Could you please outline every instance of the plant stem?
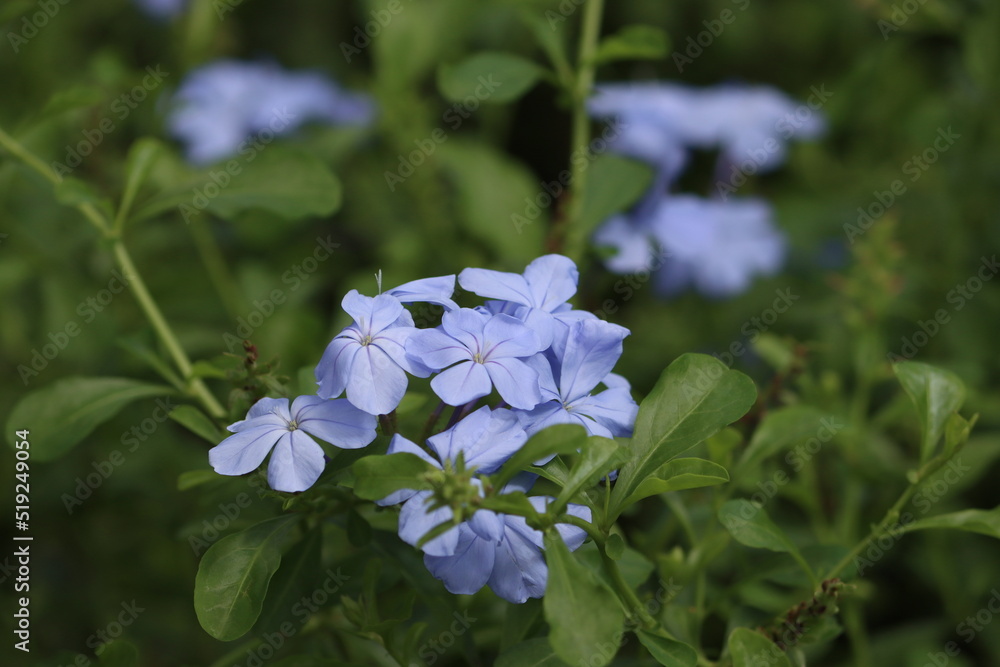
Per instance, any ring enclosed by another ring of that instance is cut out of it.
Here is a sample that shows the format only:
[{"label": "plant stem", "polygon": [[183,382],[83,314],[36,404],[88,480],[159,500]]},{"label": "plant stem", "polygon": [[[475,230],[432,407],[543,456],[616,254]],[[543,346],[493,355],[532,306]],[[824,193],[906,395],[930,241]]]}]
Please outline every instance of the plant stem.
[{"label": "plant stem", "polygon": [[571,152],[569,157],[571,173],[571,192],[566,216],[553,230],[554,246],[579,263],[584,250],[586,230],[580,228],[580,220],[583,210],[583,195],[586,185],[586,175],[591,161],[582,157],[587,155],[591,136],[590,121],[585,103],[592,91],[596,66],[594,60],[600,34],[604,0],[587,0],[583,15],[577,62],[577,70],[571,95],[573,106]]},{"label": "plant stem", "polygon": [[[174,361],[188,387],[188,393],[199,399],[211,416],[217,418],[225,417],[225,411],[200,378],[192,377],[192,365],[182,347],[152,298],[119,235],[105,215],[90,203],[79,203],[74,205],[101,233],[111,243],[112,251],[128,281],[141,308]],[[13,138],[0,127],[0,144],[13,155],[35,170],[55,186],[62,182],[63,178]]]},{"label": "plant stem", "polygon": [[193,238],[198,252],[214,287],[228,315],[233,319],[237,319],[241,314],[242,301],[240,289],[227,267],[213,235],[205,222],[201,221],[196,221],[191,224],[187,225]]}]

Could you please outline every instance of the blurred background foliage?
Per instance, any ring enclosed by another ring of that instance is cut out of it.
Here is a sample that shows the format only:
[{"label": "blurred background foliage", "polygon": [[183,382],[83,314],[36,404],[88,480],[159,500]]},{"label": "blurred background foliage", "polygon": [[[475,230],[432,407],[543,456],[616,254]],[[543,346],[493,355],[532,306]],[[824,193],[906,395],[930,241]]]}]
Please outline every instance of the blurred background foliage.
[{"label": "blurred background foliage", "polygon": [[[153,21],[126,0],[67,2],[19,52],[0,44],[0,123],[47,162],[58,160],[105,117],[116,124],[74,174],[115,200],[121,194],[125,154],[139,136],[164,137],[165,99],[191,67],[220,57],[271,58],[292,69],[315,69],[378,99],[380,118],[372,129],[308,127],[280,143],[325,161],[342,181],[343,206],[333,217],[289,221],[259,210],[226,221],[204,214],[188,224],[173,210],[127,228],[127,242],[145,279],[191,356],[235,367],[223,340],[277,288],[288,297],[251,337],[263,361],[277,359],[293,385],[309,393],[309,375],[330,337],[346,323],[337,305],[348,288],[374,292],[377,269],[387,286],[475,266],[517,271],[544,250],[551,209],[518,235],[508,220],[567,165],[570,128],[566,103],[544,82],[512,105],[482,105],[454,130],[444,116],[453,105],[437,91],[436,70],[478,50],[504,50],[543,60],[516,12],[560,13],[558,1],[407,0],[393,22],[347,63],[342,47],[384,2],[195,1],[188,16],[172,23]],[[831,93],[821,110],[830,126],[822,140],[795,144],[783,169],[750,179],[741,192],[770,199],[792,246],[786,269],[733,300],[708,300],[692,292],[664,301],[644,282],[626,289],[590,255],[583,265],[578,306],[597,311],[608,298],[619,308],[610,319],[633,330],[618,368],[641,397],[671,360],[687,350],[722,354],[775,299],[775,290],[789,289],[800,298],[734,366],[756,378],[764,395],[776,375],[801,355],[776,396],[793,390],[846,417],[856,390],[870,394],[873,420],[910,408],[896,400],[885,358],[943,308],[951,318],[913,357],[954,370],[970,388],[968,411],[982,414],[968,451],[975,469],[938,507],[994,506],[1000,421],[996,335],[1000,288],[990,280],[959,311],[947,296],[1000,247],[1000,122],[1000,4],[988,0],[814,3],[785,0],[630,0],[607,4],[603,33],[639,23],[662,27],[679,53],[726,9],[737,18],[680,73],[672,60],[611,63],[598,69],[598,81],[662,79],[704,86],[734,80],[773,85],[802,102],[818,87]],[[189,544],[237,493],[248,491],[254,503],[226,528],[239,528],[274,511],[243,479],[218,481],[197,491],[177,491],[178,474],[207,467],[207,444],[171,421],[162,422],[71,515],[62,498],[115,449],[157,407],[151,399],[133,404],[60,460],[32,466],[33,542],[32,613],[36,664],[67,665],[81,652],[94,660],[87,638],[114,619],[124,600],[147,609],[125,630],[147,665],[210,665],[230,651],[199,629],[190,600],[197,560]],[[109,285],[114,259],[77,212],[59,204],[38,175],[6,156],[0,164],[0,352],[8,379],[0,387],[3,417],[22,394],[74,374],[154,379],[152,371],[130,348],[155,345],[149,326],[127,290],[88,322],[80,305]],[[1000,575],[997,545],[984,536],[932,533],[909,536],[865,579],[866,621],[876,664],[918,666],[984,604]],[[871,455],[867,492],[856,500],[857,523],[865,527],[888,504],[887,477],[901,476],[906,464],[892,448]],[[449,137],[406,182],[389,191],[384,176],[439,126]],[[25,387],[16,369],[73,320],[82,331]],[[897,178],[908,188],[854,245],[844,230]],[[162,86],[120,121],[111,113],[114,100],[142,80],[148,65],[168,73]],[[950,664],[1000,665],[1000,633],[987,631]],[[903,168],[948,127],[960,137],[913,182]],[[332,257],[296,284],[281,278],[313,253],[319,237],[339,244]],[[333,531],[323,546],[323,562],[352,562],[345,527]],[[32,2],[6,2],[0,12],[4,36],[39,8]],[[711,160],[705,158],[684,176],[686,189],[708,195],[712,188]],[[204,269],[205,235],[214,239],[226,266],[214,278]],[[820,664],[852,664],[842,638]],[[580,17],[576,11],[557,25],[570,45]],[[58,114],[58,95],[93,102]],[[174,176],[163,166],[150,178],[167,186]],[[221,398],[230,388],[222,379],[209,380]],[[361,576],[345,586],[347,596],[360,593]],[[432,634],[450,622],[428,615]],[[475,632],[500,633],[500,618]],[[454,650],[449,665],[470,660]],[[908,19],[889,31],[894,14]]]}]

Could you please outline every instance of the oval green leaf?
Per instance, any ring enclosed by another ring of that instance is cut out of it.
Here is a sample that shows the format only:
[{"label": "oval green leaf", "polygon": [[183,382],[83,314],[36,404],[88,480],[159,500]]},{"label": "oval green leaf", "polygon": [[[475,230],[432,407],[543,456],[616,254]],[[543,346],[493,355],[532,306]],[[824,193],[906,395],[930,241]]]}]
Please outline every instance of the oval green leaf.
[{"label": "oval green leaf", "polygon": [[454,102],[462,102],[471,98],[480,102],[507,103],[517,99],[531,88],[538,80],[545,70],[535,63],[520,56],[499,52],[481,52],[455,65],[443,65],[439,68],[437,78],[439,89],[445,97]]}]

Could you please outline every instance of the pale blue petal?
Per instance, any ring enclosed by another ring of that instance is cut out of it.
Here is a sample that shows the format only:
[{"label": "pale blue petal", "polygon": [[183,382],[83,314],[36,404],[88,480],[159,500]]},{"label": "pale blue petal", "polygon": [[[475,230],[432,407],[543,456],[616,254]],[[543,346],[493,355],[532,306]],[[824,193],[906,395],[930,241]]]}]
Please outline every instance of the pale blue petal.
[{"label": "pale blue petal", "polygon": [[572,324],[561,363],[559,385],[564,402],[570,403],[586,395],[598,385],[614,367],[622,353],[622,341],[630,333],[626,328],[599,320],[582,320]]},{"label": "pale blue petal", "polygon": [[547,581],[547,567],[541,549],[531,541],[524,538],[519,532],[507,530],[503,541],[497,548],[492,572],[488,582],[491,589],[500,597],[510,602],[520,604],[532,597],[540,597],[544,594]]},{"label": "pale blue petal", "polygon": [[513,407],[523,409],[532,409],[542,401],[539,386],[538,375],[533,369],[521,360],[508,358],[497,361],[490,361],[484,365],[493,384],[504,401]]},{"label": "pale blue petal", "polygon": [[361,411],[345,399],[327,400],[314,396],[299,396],[292,404],[294,419],[300,429],[329,443],[340,448],[353,449],[362,447],[373,441],[376,436],[377,419],[374,415]]},{"label": "pale blue petal", "polygon": [[350,338],[338,336],[332,340],[325,350],[315,371],[315,375],[318,385],[317,394],[323,398],[334,398],[340,395],[346,388],[355,359],[362,346],[356,341]]},{"label": "pale blue petal", "polygon": [[424,564],[432,575],[443,582],[450,593],[471,595],[479,591],[487,582],[493,569],[496,547],[488,541],[480,539],[473,531],[463,524],[459,529],[459,539],[453,556],[441,557],[424,555]]},{"label": "pale blue petal", "polygon": [[524,362],[538,374],[539,379],[538,381],[542,402],[561,399],[554,377],[552,364],[547,356],[543,354],[537,354],[524,360]]},{"label": "pale blue petal", "polygon": [[386,291],[385,293],[395,297],[402,303],[423,302],[441,305],[450,310],[458,309],[458,305],[450,298],[454,291],[456,275],[444,276],[427,278],[408,282],[397,287]]},{"label": "pale blue petal", "polygon": [[528,305],[550,312],[564,303],[576,293],[579,274],[577,267],[572,260],[567,257],[556,254],[550,254],[535,259],[525,268],[524,277],[530,288],[532,299]]},{"label": "pale blue petal", "polygon": [[247,420],[255,420],[259,418],[269,418],[265,423],[272,423],[271,420],[275,417],[281,420],[280,424],[287,424],[290,418],[289,405],[289,400],[286,398],[269,398],[265,397],[257,401],[249,410],[247,416]]},{"label": "pale blue petal", "polygon": [[350,290],[342,301],[342,307],[355,321],[363,334],[372,335],[393,324],[405,310],[399,300],[394,297],[384,294],[373,297],[361,296],[357,290]]},{"label": "pale blue petal", "polygon": [[[421,491],[409,499],[402,507],[399,518],[399,528],[398,533],[401,539],[414,547],[425,534],[442,523],[453,519],[453,513],[450,507],[445,506],[428,512],[427,500],[431,497],[431,491]],[[423,545],[422,550],[427,554],[434,556],[449,556],[454,554],[457,546],[459,531],[459,526],[455,526]]]},{"label": "pale blue petal", "polygon": [[436,370],[442,369],[464,360],[471,360],[472,354],[468,348],[456,339],[437,329],[418,330],[409,337],[406,343],[406,352],[409,359],[420,363],[431,369]]},{"label": "pale blue petal", "polygon": [[347,399],[354,405],[364,411],[374,415],[387,414],[397,407],[405,394],[408,382],[405,372],[387,355],[380,348],[371,345],[363,347],[357,356],[347,385]]},{"label": "pale blue petal", "polygon": [[482,331],[483,356],[487,360],[509,357],[519,358],[531,356],[544,349],[535,333],[530,328],[520,321],[508,315],[500,314],[492,317],[485,324]]},{"label": "pale blue petal", "polygon": [[468,268],[459,273],[458,280],[461,287],[482,297],[512,302],[528,306],[533,306],[530,287],[524,277],[518,274],[475,268]]},{"label": "pale blue petal", "polygon": [[443,313],[441,328],[445,334],[453,338],[474,353],[480,351],[482,343],[482,337],[484,326],[490,318],[483,313],[472,309],[464,308]]},{"label": "pale blue petal", "polygon": [[272,489],[287,492],[301,492],[312,486],[319,477],[325,466],[325,460],[322,448],[306,434],[297,430],[284,434],[275,447],[268,464],[268,482]]},{"label": "pale blue petal", "polygon": [[487,510],[478,510],[473,515],[466,523],[471,530],[479,537],[484,540],[488,540],[494,544],[498,544],[504,538],[505,526],[502,516]]},{"label": "pale blue petal", "polygon": [[380,349],[407,372],[417,377],[426,377],[431,374],[432,370],[419,361],[408,358],[406,352],[406,345],[410,337],[420,331],[416,328],[407,326],[398,326],[394,326],[384,329],[374,336],[371,345]]},{"label": "pale blue petal", "polygon": [[217,473],[225,475],[243,475],[256,469],[263,461],[269,451],[284,433],[288,433],[287,428],[265,425],[254,428],[249,428],[227,438],[209,450],[209,462]]},{"label": "pale blue petal", "polygon": [[638,411],[638,406],[632,397],[630,391],[624,388],[617,388],[607,390],[584,398],[577,401],[571,406],[573,411],[590,417],[611,431],[614,437],[631,437]]},{"label": "pale blue petal", "polygon": [[491,474],[497,470],[526,442],[527,436],[520,425],[518,417],[509,410],[499,409],[492,411],[485,405],[464,418],[453,427],[428,439],[428,444],[440,457],[442,461],[449,460],[456,461],[459,451],[463,453],[466,466],[476,468],[480,473]]},{"label": "pale blue petal", "polygon": [[[530,437],[547,427],[555,424],[570,423],[571,419],[569,414],[558,400],[551,400],[537,406],[529,411],[518,412],[520,421],[528,436]],[[549,457],[535,464],[542,465],[554,457]]]},{"label": "pale blue petal", "polygon": [[448,405],[456,406],[463,405],[475,399],[488,395],[492,389],[490,375],[482,364],[466,361],[445,370],[432,379],[431,386],[438,397]]}]

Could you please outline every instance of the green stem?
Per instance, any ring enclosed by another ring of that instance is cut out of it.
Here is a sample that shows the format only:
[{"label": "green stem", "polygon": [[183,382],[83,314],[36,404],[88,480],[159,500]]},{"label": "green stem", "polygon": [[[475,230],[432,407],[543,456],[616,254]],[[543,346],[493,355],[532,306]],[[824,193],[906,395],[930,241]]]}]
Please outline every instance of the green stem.
[{"label": "green stem", "polygon": [[[200,378],[192,378],[192,365],[146,287],[119,235],[110,222],[99,210],[88,202],[74,205],[101,233],[111,244],[113,253],[132,287],[132,291],[144,313],[170,354],[182,376],[188,384],[188,392],[200,400],[211,416],[218,418],[225,417],[225,411]],[[62,182],[63,178],[0,128],[0,144],[13,155],[38,172],[55,186]]]},{"label": "green stem", "polygon": [[592,91],[596,66],[594,59],[597,50],[604,4],[604,0],[588,0],[583,15],[577,63],[577,71],[572,91],[573,111],[570,163],[571,173],[571,190],[566,217],[554,231],[556,248],[560,246],[563,253],[579,263],[585,247],[585,231],[579,226],[583,210],[583,195],[586,185],[586,174],[591,162],[581,157],[587,154],[591,136],[591,126],[585,103]]}]

